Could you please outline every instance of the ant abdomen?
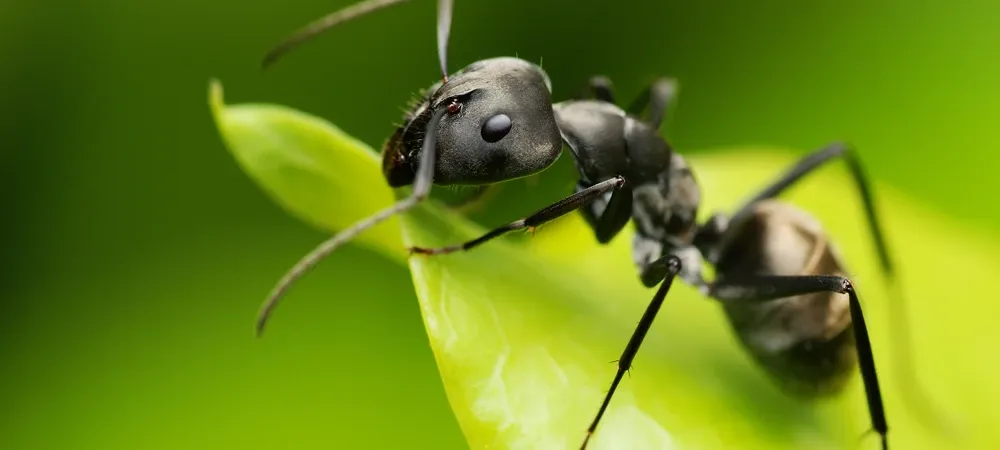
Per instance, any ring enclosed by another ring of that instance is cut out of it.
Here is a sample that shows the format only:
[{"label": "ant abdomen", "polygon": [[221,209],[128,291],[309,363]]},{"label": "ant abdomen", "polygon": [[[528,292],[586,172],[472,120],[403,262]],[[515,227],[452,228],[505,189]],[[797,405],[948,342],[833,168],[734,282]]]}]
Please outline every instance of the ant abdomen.
[{"label": "ant abdomen", "polygon": [[[774,379],[791,393],[810,396],[833,394],[840,390],[854,369],[857,362],[848,295],[834,292],[819,292],[762,301],[744,298],[722,301],[723,308],[736,334],[743,345]],[[800,276],[825,275],[846,276],[843,264],[818,222],[803,211],[787,203],[775,200],[765,200],[755,205],[751,215],[741,224],[731,224],[729,244],[720,249],[716,266],[718,282],[758,276]]]}]

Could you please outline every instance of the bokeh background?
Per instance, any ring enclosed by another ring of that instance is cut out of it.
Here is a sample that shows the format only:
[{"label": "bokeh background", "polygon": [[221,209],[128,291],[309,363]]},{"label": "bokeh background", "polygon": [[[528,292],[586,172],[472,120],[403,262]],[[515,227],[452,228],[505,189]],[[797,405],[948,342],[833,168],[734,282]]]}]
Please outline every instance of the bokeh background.
[{"label": "bokeh background", "polygon": [[[85,2],[13,2],[0,4],[0,178],[3,209],[0,352],[0,449],[216,449],[341,448],[400,448],[414,442],[437,442],[440,449],[466,446],[442,392],[407,271],[366,249],[347,247],[299,285],[294,307],[283,310],[283,327],[262,340],[251,337],[258,302],[286,268],[323,237],[277,208],[237,167],[217,136],[206,103],[207,80],[216,76],[226,84],[227,100],[280,102],[324,117],[376,147],[387,137],[412,93],[436,80],[433,1],[419,0],[347,25],[297,52],[263,75],[256,65],[266,49],[291,30],[349,1],[289,0],[281,2],[92,0]],[[626,102],[656,75],[679,77],[682,96],[667,131],[676,147],[688,154],[741,144],[774,144],[806,151],[838,138],[856,143],[872,176],[987,235],[1000,236],[1000,210],[997,206],[1000,99],[1000,3],[988,1],[762,1],[758,2],[594,1],[457,1],[450,60],[453,70],[482,57],[514,54],[544,63],[559,99],[575,93],[592,73],[609,74]],[[554,194],[542,186],[498,199],[499,209],[478,217],[493,222],[530,209]],[[855,201],[830,191],[831,203]],[[990,330],[976,330],[980,339],[997,339]],[[925,279],[939,287],[950,280]]]}]

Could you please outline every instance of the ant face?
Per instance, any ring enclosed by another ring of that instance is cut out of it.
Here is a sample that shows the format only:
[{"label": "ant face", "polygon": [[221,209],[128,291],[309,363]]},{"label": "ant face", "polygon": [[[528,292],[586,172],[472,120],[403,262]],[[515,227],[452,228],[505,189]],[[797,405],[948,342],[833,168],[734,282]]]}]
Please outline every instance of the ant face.
[{"label": "ant face", "polygon": [[396,187],[411,184],[419,163],[421,146],[433,113],[441,109],[447,111],[437,126],[436,161],[434,179],[435,184],[489,184],[531,175],[548,167],[559,157],[562,141],[554,116],[550,95],[549,77],[538,66],[516,58],[494,58],[471,64],[453,76],[445,84],[440,82],[429,88],[430,95],[407,114],[407,121],[387,142],[383,156],[383,170],[390,185]]}]

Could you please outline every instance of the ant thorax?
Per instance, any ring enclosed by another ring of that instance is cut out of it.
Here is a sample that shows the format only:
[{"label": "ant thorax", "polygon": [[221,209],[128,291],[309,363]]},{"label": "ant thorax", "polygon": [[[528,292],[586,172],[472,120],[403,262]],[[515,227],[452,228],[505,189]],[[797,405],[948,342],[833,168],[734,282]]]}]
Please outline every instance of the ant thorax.
[{"label": "ant thorax", "polygon": [[682,263],[682,270],[679,277],[692,286],[704,286],[702,274],[703,258],[700,251],[692,244],[698,227],[697,214],[701,198],[700,188],[692,172],[683,157],[672,151],[669,167],[653,180],[633,187],[633,206],[632,217],[635,224],[635,234],[633,238],[633,258],[637,267],[641,272],[652,262],[668,254],[673,254],[679,257]]}]

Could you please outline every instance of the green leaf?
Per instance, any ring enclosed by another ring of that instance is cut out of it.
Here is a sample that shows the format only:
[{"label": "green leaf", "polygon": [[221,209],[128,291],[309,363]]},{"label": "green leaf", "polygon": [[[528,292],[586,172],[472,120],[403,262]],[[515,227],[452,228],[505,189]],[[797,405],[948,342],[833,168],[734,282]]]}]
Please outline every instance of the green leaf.
[{"label": "green leaf", "polygon": [[[213,80],[210,85],[209,104],[221,136],[241,167],[275,201],[295,216],[315,227],[326,230],[338,230],[371,213],[378,207],[392,203],[394,192],[383,182],[378,156],[371,148],[323,120],[282,106],[265,104],[224,105],[222,84]],[[395,258],[405,257],[396,220],[389,220],[361,236],[356,242]]]},{"label": "green leaf", "polygon": [[[429,340],[452,408],[471,448],[557,449],[577,448],[613,376],[617,359],[653,292],[639,284],[630,255],[631,231],[600,247],[577,214],[544,227],[530,240],[499,239],[467,253],[406,259],[402,245],[432,246],[456,243],[481,234],[484,228],[431,201],[403,216],[393,228],[383,226],[363,234],[358,241],[410,267]],[[878,198],[906,289],[919,379],[928,387],[955,427],[944,437],[940,427],[928,427],[909,412],[911,405],[892,343],[887,292],[882,285],[854,189],[842,168],[831,166],[794,189],[786,198],[807,208],[824,223],[851,265],[869,323],[890,424],[892,448],[975,448],[1000,441],[995,402],[978,400],[1000,398],[1000,384],[990,374],[1000,368],[990,339],[968,339],[961,348],[974,356],[960,359],[954,353],[956,332],[990,329],[999,306],[977,302],[988,291],[988,278],[1000,269],[995,257],[1000,246],[993,238],[919,206],[904,195],[876,183]],[[790,397],[780,392],[740,349],[717,305],[677,282],[594,439],[592,449],[698,448],[702,449],[745,448],[765,449],[876,448],[875,437],[859,438],[870,426],[859,376],[837,397],[817,403]],[[319,118],[274,105],[223,105],[219,84],[212,84],[211,104],[221,135],[238,162],[277,202],[312,225],[332,233],[392,203],[392,191],[384,186],[375,152]],[[795,160],[792,152],[777,149],[739,148],[689,158],[705,191],[705,214],[715,209],[729,209]],[[973,317],[962,311],[983,311]]]}]

